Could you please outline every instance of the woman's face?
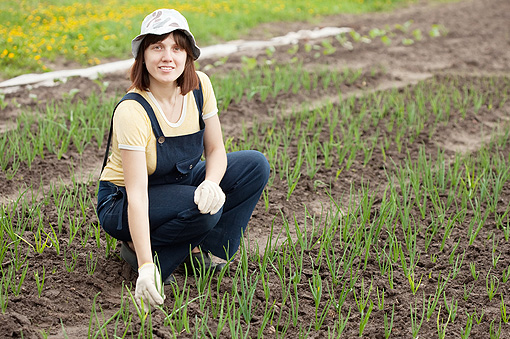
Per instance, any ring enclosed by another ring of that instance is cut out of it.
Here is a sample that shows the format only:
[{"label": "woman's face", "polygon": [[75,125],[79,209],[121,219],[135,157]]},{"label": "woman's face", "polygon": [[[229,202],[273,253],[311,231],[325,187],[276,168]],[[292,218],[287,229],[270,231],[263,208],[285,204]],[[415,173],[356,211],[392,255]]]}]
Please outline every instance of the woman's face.
[{"label": "woman's face", "polygon": [[167,85],[177,80],[183,72],[186,63],[187,55],[186,51],[181,47],[176,44],[173,34],[169,34],[168,37],[161,41],[150,45],[145,49],[144,53],[145,65],[150,77],[150,85],[152,86],[158,83],[162,85]]}]

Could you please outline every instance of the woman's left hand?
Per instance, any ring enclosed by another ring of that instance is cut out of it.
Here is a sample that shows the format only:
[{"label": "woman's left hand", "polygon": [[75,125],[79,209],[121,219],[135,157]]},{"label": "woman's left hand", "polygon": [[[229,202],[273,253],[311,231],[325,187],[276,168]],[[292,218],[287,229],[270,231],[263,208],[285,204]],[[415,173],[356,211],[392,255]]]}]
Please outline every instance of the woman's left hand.
[{"label": "woman's left hand", "polygon": [[194,202],[197,204],[198,208],[203,215],[209,213],[212,215],[216,214],[220,210],[223,205],[225,201],[225,195],[220,186],[216,183],[212,181],[208,180],[204,180],[197,188],[194,195]]}]

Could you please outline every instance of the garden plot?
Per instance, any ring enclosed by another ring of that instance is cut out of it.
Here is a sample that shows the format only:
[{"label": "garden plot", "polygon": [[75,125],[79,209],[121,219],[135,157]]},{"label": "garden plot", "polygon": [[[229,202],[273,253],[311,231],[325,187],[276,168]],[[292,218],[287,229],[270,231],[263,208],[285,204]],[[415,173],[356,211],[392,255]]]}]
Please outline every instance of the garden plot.
[{"label": "garden plot", "polygon": [[[38,88],[4,96],[2,117],[15,117],[15,128],[0,135],[2,205],[0,249],[2,261],[0,333],[4,337],[109,337],[215,337],[415,338],[420,337],[508,337],[509,330],[510,228],[510,124],[510,97],[509,54],[499,35],[508,35],[508,2],[469,1],[435,7],[420,6],[388,14],[338,18],[361,34],[264,51],[257,55],[237,55],[225,60],[203,60],[200,67],[212,77],[219,103],[227,150],[258,149],[266,155],[272,168],[270,181],[253,215],[244,244],[229,268],[218,275],[187,276],[177,272],[178,287],[167,287],[165,306],[141,320],[130,296],[137,276],[118,257],[118,243],[101,232],[94,210],[98,174],[112,107],[128,84],[123,75],[112,75],[96,81],[74,79],[51,89]],[[422,74],[422,80],[404,78],[402,74]],[[492,62],[472,64],[473,59]],[[361,39],[373,35],[369,44]]]}]

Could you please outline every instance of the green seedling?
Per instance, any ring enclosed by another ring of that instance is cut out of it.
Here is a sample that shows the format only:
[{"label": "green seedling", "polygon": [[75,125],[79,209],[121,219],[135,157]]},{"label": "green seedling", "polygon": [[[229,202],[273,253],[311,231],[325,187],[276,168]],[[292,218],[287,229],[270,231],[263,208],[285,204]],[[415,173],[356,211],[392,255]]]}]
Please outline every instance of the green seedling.
[{"label": "green seedling", "polygon": [[506,325],[509,322],[510,318],[510,314],[507,313],[507,310],[505,302],[503,298],[503,294],[501,294],[501,301],[500,306],[501,318]]},{"label": "green seedling", "polygon": [[[395,310],[395,306],[393,303],[392,308],[391,316],[390,320],[388,320],[388,316],[386,312],[384,314],[384,321],[385,339],[391,338],[390,337],[393,327],[393,323]],[[423,314],[422,317],[423,319]]]},{"label": "green seedling", "polygon": [[491,301],[497,292],[499,288],[499,278],[494,275],[490,274],[490,269],[486,276],[486,291],[489,298],[489,301]]},{"label": "green seedling", "polygon": [[474,313],[474,318],[477,324],[478,324],[479,326],[482,321],[485,311],[485,310],[482,309],[482,311],[480,315],[478,315],[477,311],[476,313],[476,309]]},{"label": "green seedling", "polygon": [[0,93],[0,109],[2,110],[6,108],[8,104],[6,100],[5,99],[5,93]]},{"label": "green seedling", "polygon": [[42,275],[42,276],[39,275],[39,271],[34,272],[34,276],[36,283],[38,295],[40,298],[41,296],[44,285],[45,279],[45,269],[43,266]]},{"label": "green seedling", "polygon": [[423,323],[424,317],[425,319],[425,309],[426,311],[425,302],[425,296],[423,299],[422,311],[422,315],[418,319],[418,314],[419,314],[418,310],[417,305],[413,308],[412,304],[410,304],[411,323],[411,327],[412,337],[414,338],[418,338],[418,333]]},{"label": "green seedling", "polygon": [[445,309],[447,310],[449,319],[451,319],[452,322],[455,322],[455,320],[457,313],[458,305],[458,301],[453,298],[452,299],[450,303],[448,301],[446,297],[446,292],[443,292],[443,294]]},{"label": "green seedling", "polygon": [[366,292],[365,288],[364,279],[362,276],[361,288],[360,289],[359,296],[356,292],[356,290],[353,291],[353,294],[356,304],[358,307],[359,312],[363,315],[365,314],[365,310],[367,306],[371,301],[369,297],[370,297],[371,291],[372,291],[373,281],[371,281],[370,286]]},{"label": "green seedling", "polygon": [[463,298],[466,302],[468,300],[471,293],[472,293],[474,286],[474,282],[469,289],[466,286],[466,284],[463,285],[463,291],[464,289]]},{"label": "green seedling", "polygon": [[447,278],[442,278],[444,277],[439,276],[438,281],[434,295],[429,296],[427,304],[427,311],[426,313],[427,317],[427,321],[429,321],[432,315],[435,310],[440,298],[440,297],[443,293],[450,278],[450,274]]},{"label": "green seedling", "polygon": [[466,312],[467,315],[466,326],[462,328],[461,334],[461,338],[464,339],[470,338],[469,337],[471,332],[474,319],[475,315],[475,313],[468,314],[470,313]]},{"label": "green seedling", "polygon": [[479,276],[479,273],[476,272],[476,263],[474,262],[470,262],[469,267],[470,265],[470,271],[472,276],[475,281],[477,281]]},{"label": "green seedling", "polygon": [[371,313],[373,308],[373,303],[370,299],[370,304],[368,307],[368,311],[367,309],[366,313],[361,315],[361,319],[359,329],[359,337],[362,337],[364,329],[365,328],[367,324]]},{"label": "green seedling", "polygon": [[501,255],[501,253],[498,254],[500,255],[496,255],[496,251],[499,244],[499,240],[496,244],[495,240],[496,241],[495,237],[493,237],[493,242],[491,255],[492,259],[493,268],[496,268],[496,266],[500,259]]},{"label": "green seedling", "polygon": [[86,268],[87,272],[89,275],[93,275],[95,271],[97,266],[98,258],[94,256],[92,252],[89,252],[89,254],[86,259]]},{"label": "green seedling", "polygon": [[438,336],[440,339],[444,339],[446,335],[446,328],[450,321],[450,313],[446,321],[445,323],[442,318],[440,320],[441,310],[441,305],[440,305],[438,313],[436,322],[437,326]]},{"label": "green seedling", "polygon": [[377,286],[376,288],[378,303],[378,308],[380,311],[384,310],[384,294],[385,292],[383,288],[380,294],[379,292],[379,288]]},{"label": "green seedling", "polygon": [[421,41],[423,38],[422,31],[420,29],[416,29],[412,31],[412,34],[414,38],[414,40],[419,41]]},{"label": "green seedling", "polygon": [[429,35],[434,38],[447,35],[448,32],[446,28],[442,25],[432,25],[432,27],[429,32]]},{"label": "green seedling", "polygon": [[[492,320],[489,327],[489,334],[491,339],[495,339],[500,338],[502,329],[501,320],[499,319],[498,325],[496,325],[496,319]],[[495,327],[497,326],[497,328]]]},{"label": "green seedling", "polygon": [[510,265],[508,266],[507,267],[507,268],[503,271],[501,280],[504,284],[505,283],[509,280],[510,276]]},{"label": "green seedling", "polygon": [[321,44],[323,48],[323,53],[324,55],[328,55],[332,54],[336,52],[336,48],[332,45],[330,41],[326,40],[323,40],[321,43]]}]

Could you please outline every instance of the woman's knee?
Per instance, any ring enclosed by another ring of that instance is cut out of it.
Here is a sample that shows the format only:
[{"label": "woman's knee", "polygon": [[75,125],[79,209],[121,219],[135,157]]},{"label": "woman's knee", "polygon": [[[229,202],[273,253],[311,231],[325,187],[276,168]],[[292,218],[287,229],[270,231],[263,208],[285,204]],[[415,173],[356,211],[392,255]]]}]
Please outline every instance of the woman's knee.
[{"label": "woman's knee", "polygon": [[261,185],[265,186],[269,178],[270,172],[270,166],[265,156],[261,152],[253,150],[248,150],[236,152],[231,154],[233,165],[232,170],[235,172],[242,172],[242,177],[259,182]]},{"label": "woman's knee", "polygon": [[151,235],[153,246],[165,246],[170,244],[183,243],[189,243],[194,241],[197,239],[203,239],[217,224],[221,215],[221,210],[214,215],[206,214],[201,214],[197,207],[181,211],[176,217],[168,221],[157,227],[151,229]]},{"label": "woman's knee", "polygon": [[257,151],[253,151],[253,161],[255,164],[261,179],[263,181],[264,185],[266,184],[269,178],[270,174],[270,167],[269,163],[267,159],[261,152]]},{"label": "woman's knee", "polygon": [[197,206],[193,206],[195,207],[182,211],[178,216],[177,221],[189,226],[199,233],[206,233],[213,229],[216,225],[220,219],[222,210],[213,215],[209,214],[203,214],[199,211]]}]

